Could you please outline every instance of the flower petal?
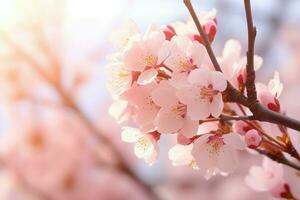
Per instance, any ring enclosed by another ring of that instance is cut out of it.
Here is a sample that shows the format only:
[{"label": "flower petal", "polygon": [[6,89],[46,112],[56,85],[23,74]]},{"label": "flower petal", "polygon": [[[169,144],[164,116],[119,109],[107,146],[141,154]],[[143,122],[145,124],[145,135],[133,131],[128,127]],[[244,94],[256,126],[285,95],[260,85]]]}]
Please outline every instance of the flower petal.
[{"label": "flower petal", "polygon": [[158,74],[157,70],[156,70],[152,68],[147,70],[142,72],[139,77],[137,81],[137,83],[141,85],[145,85],[150,83],[154,81],[156,78]]},{"label": "flower petal", "polygon": [[138,141],[139,138],[142,137],[142,134],[139,129],[130,127],[124,127],[122,128],[121,137],[122,141],[126,142],[131,143]]}]

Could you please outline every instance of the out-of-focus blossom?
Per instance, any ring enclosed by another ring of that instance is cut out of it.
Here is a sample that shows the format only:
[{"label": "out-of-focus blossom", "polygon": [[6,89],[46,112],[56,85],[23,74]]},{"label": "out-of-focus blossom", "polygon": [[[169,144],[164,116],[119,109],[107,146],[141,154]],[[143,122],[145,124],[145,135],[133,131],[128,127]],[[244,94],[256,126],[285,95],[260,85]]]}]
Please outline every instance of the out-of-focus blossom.
[{"label": "out-of-focus blossom", "polygon": [[257,191],[268,191],[275,197],[284,197],[289,194],[289,187],[287,183],[284,179],[284,174],[282,165],[275,162],[267,158],[264,158],[263,161],[262,167],[258,166],[253,166],[251,167],[249,172],[249,176],[246,177],[246,183],[253,189]]}]

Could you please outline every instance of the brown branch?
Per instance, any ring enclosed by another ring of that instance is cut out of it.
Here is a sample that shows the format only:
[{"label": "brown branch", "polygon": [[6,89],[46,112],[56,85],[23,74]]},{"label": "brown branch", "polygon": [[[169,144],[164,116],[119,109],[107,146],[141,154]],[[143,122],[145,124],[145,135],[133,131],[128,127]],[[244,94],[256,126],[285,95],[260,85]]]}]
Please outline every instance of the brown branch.
[{"label": "brown branch", "polygon": [[278,162],[279,163],[284,164],[292,168],[298,170],[296,171],[300,171],[300,166],[292,162],[285,158],[283,154],[282,153],[276,154],[271,153],[263,150],[257,149],[256,150],[258,153],[266,156],[274,161]]},{"label": "brown branch", "polygon": [[256,103],[257,99],[257,94],[255,84],[255,79],[254,60],[254,49],[256,34],[256,27],[253,26],[253,21],[251,7],[250,0],[244,0],[245,9],[247,21],[248,35],[248,48],[247,55],[246,74],[247,74],[246,79],[246,87],[248,99],[250,105]]},{"label": "brown branch", "polygon": [[230,121],[245,120],[253,120],[253,116],[230,116],[221,114],[219,118],[210,118],[203,120],[199,120],[199,124],[201,124],[207,122],[222,121]]},{"label": "brown branch", "polygon": [[[203,39],[205,47],[212,63],[216,71],[222,72],[222,70],[213,51],[210,43],[208,39],[207,35],[203,29],[201,24],[196,14],[192,4],[191,5],[191,0],[184,0],[184,3],[190,13],[199,33]],[[247,98],[233,87],[229,81],[227,81],[227,87],[225,91],[223,93],[223,97],[224,101],[229,102],[240,102],[243,106],[248,106],[248,102]]]},{"label": "brown branch", "polygon": [[[279,113],[277,113],[263,107],[259,102],[255,101],[251,101],[237,90],[227,81],[227,87],[223,94],[223,100],[226,102],[233,102],[238,103],[249,108],[253,114],[254,119],[282,125],[291,128],[295,130],[300,131],[300,121],[290,118]],[[222,72],[221,68],[216,58],[209,42],[207,36],[202,27],[191,3],[191,0],[184,0],[184,3],[188,9],[201,36],[202,37],[208,54],[216,71]],[[252,22],[250,19],[250,26],[253,27]],[[253,43],[249,46],[254,45],[254,39],[251,43]],[[256,98],[255,93],[251,98]],[[250,66],[253,58],[250,58]],[[251,48],[249,52],[252,52]],[[253,15],[249,15],[250,17]],[[252,29],[251,35],[253,31]],[[244,1],[247,2],[247,0]],[[253,49],[254,52],[254,46]],[[254,78],[255,81],[255,75]],[[251,92],[251,86],[250,89]]]}]

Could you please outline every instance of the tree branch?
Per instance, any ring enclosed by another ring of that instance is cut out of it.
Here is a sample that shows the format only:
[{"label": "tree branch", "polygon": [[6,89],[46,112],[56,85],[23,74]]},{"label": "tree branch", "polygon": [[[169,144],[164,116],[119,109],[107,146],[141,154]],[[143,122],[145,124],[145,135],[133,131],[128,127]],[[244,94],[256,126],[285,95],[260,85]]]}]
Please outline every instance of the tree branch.
[{"label": "tree branch", "polygon": [[273,154],[263,150],[257,149],[256,150],[258,153],[266,156],[274,161],[278,162],[279,163],[284,164],[292,168],[298,170],[296,171],[300,171],[300,166],[299,166],[285,158],[283,154],[281,153],[277,155]]},{"label": "tree branch", "polygon": [[[247,91],[249,98],[246,97],[241,93],[237,90],[227,81],[227,87],[223,94],[223,100],[226,102],[233,102],[238,103],[244,106],[249,108],[253,114],[253,118],[257,120],[264,121],[276,124],[279,124],[295,130],[300,131],[300,121],[290,118],[279,113],[274,112],[264,107],[257,101],[255,85],[255,72],[250,79],[248,78],[248,82],[251,82],[250,87],[248,87]],[[190,0],[183,0],[185,5],[189,11],[198,30],[200,34],[203,39],[205,47],[214,67],[216,71],[222,72],[221,68],[212,49],[209,41],[195,12]],[[250,51],[248,50],[247,64],[249,63],[248,67],[250,72],[246,73],[251,75],[254,70],[254,42],[256,31],[253,26],[252,17],[250,6],[250,0],[245,0],[246,5],[245,5],[247,16],[248,25],[250,28],[250,34],[249,45]],[[253,95],[252,93],[255,91]]]},{"label": "tree branch", "polygon": [[230,116],[221,114],[219,118],[210,118],[203,120],[199,120],[199,124],[205,123],[206,122],[221,121],[230,121],[245,120],[254,120],[253,117],[254,116]]},{"label": "tree branch", "polygon": [[253,21],[250,0],[244,0],[245,9],[247,21],[248,35],[248,48],[247,55],[246,74],[247,74],[246,79],[246,87],[248,99],[250,105],[254,104],[257,100],[257,94],[255,84],[255,79],[254,60],[254,50],[256,34],[256,27],[253,26]]}]

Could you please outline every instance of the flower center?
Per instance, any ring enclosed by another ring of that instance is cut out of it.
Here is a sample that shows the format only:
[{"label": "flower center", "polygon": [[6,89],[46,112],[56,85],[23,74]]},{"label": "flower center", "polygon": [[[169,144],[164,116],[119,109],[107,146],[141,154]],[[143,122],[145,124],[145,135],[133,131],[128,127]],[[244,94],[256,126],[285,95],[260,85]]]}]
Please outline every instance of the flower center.
[{"label": "flower center", "polygon": [[211,154],[218,155],[220,152],[222,146],[225,145],[225,142],[224,142],[222,137],[218,135],[213,135],[208,138],[207,144],[211,145],[210,146],[209,153]]},{"label": "flower center", "polygon": [[150,54],[146,56],[145,55],[144,61],[145,61],[147,66],[155,66],[157,62],[157,57],[156,57],[151,54]]},{"label": "flower center", "polygon": [[184,117],[187,111],[187,106],[182,104],[177,104],[172,110],[172,111],[181,116]]},{"label": "flower center", "polygon": [[213,99],[213,95],[214,96],[218,94],[218,91],[213,89],[213,87],[211,84],[206,87],[202,87],[200,90],[200,95],[202,99],[208,99],[211,103]]},{"label": "flower center", "polygon": [[122,70],[119,71],[118,75],[119,79],[124,80],[128,80],[129,74],[127,71],[122,69]]},{"label": "flower center", "polygon": [[146,152],[152,143],[151,142],[150,138],[144,136],[144,137],[139,138],[137,143],[136,146],[136,147],[141,154]]}]

